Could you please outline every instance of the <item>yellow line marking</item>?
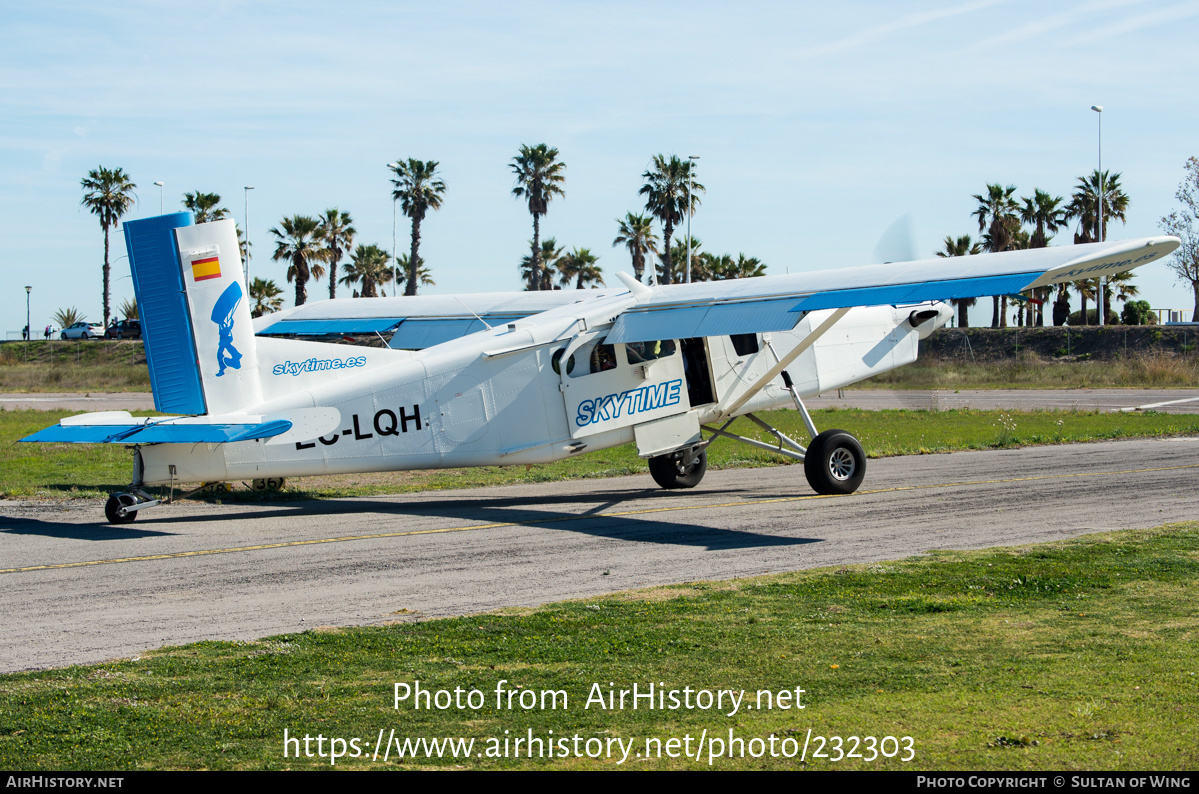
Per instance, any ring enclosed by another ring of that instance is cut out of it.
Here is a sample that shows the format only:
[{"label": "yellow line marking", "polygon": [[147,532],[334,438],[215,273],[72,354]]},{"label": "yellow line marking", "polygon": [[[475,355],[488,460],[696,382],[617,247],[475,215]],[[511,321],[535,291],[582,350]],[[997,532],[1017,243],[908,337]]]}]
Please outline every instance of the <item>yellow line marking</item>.
[{"label": "yellow line marking", "polygon": [[[706,509],[716,509],[796,502],[834,497],[826,495],[811,494],[802,496],[708,504],[673,506],[515,521],[386,533],[355,535],[181,552],[1,569],[0,574],[62,569],[119,563],[172,559],[343,542],[482,530],[515,526],[524,526],[593,519]],[[1182,470],[1199,468],[1199,463],[1179,466],[1032,476],[1026,477],[927,484],[860,491],[855,495],[866,495],[939,488],[948,488],[990,484],[1001,484],[1047,480]]]}]

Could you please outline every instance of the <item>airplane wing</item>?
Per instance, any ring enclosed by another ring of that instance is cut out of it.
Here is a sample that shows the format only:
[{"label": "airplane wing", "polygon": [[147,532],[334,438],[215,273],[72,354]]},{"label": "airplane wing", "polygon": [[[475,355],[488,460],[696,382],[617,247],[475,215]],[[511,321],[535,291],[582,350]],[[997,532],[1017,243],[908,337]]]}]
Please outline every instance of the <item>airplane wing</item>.
[{"label": "airplane wing", "polygon": [[1176,237],[1161,236],[1135,240],[1088,244],[873,265],[805,273],[652,288],[629,284],[639,301],[620,315],[607,339],[609,343],[643,342],[661,339],[727,335],[792,330],[807,311],[877,305],[911,305],[925,302],[1020,293],[1032,288],[1114,275],[1164,258],[1180,245]]},{"label": "airplane wing", "polygon": [[310,303],[260,317],[254,321],[255,334],[265,336],[312,336],[374,334],[391,334],[389,346],[395,349],[419,350],[473,333],[596,296],[620,293],[624,289],[581,291],[576,290],[412,296],[362,299],[339,299]]}]

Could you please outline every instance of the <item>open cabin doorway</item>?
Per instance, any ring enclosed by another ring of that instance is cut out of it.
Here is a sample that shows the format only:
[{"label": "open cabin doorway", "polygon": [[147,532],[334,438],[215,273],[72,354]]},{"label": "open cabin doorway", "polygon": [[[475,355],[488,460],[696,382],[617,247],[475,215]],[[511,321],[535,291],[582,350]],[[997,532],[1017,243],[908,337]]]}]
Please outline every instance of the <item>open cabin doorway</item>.
[{"label": "open cabin doorway", "polygon": [[692,407],[710,404],[716,401],[713,386],[707,340],[701,337],[680,340],[689,401]]}]

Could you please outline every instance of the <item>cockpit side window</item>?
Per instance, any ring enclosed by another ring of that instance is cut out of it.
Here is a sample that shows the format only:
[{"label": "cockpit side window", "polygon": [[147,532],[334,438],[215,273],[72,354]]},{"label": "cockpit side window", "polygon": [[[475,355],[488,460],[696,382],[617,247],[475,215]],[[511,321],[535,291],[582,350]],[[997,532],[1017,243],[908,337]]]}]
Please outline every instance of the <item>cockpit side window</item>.
[{"label": "cockpit side window", "polygon": [[[586,375],[615,369],[617,365],[617,357],[614,345],[604,344],[604,338],[583,346],[571,356],[567,363],[567,373],[572,377],[581,377]],[[587,362],[586,366],[576,367],[576,360]]]},{"label": "cockpit side window", "polygon": [[748,334],[736,334],[730,336],[736,354],[740,356],[747,356],[759,352],[760,346],[758,334],[750,333]]},{"label": "cockpit side window", "polygon": [[642,363],[674,355],[677,348],[674,340],[659,340],[655,341],[626,343],[626,351],[629,364],[635,364]]}]

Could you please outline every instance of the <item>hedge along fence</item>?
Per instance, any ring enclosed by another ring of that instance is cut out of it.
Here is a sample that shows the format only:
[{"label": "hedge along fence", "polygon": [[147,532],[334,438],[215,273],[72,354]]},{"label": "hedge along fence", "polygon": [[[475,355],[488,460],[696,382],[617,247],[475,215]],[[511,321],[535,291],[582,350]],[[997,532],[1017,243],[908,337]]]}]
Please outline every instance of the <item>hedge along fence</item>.
[{"label": "hedge along fence", "polygon": [[1002,329],[986,328],[941,328],[920,342],[920,357],[986,362],[1012,359],[1029,354],[1045,359],[1084,360],[1092,358],[1113,359],[1138,355],[1194,355],[1199,344],[1199,326],[1135,326],[1113,325],[1102,327],[1011,327]]}]

